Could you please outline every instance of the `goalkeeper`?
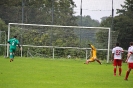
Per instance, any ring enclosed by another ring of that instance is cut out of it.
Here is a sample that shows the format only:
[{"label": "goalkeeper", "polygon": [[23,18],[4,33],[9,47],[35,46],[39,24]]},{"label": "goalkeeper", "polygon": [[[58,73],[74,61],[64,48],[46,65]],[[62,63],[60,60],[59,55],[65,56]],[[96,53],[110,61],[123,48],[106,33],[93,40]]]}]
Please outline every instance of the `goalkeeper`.
[{"label": "goalkeeper", "polygon": [[83,64],[89,64],[87,63],[96,61],[100,64],[101,64],[100,60],[97,59],[97,54],[96,56],[97,51],[95,47],[93,45],[89,44],[88,44],[91,48],[91,55],[90,59],[86,60],[87,61]]},{"label": "goalkeeper", "polygon": [[17,36],[13,36],[15,37],[11,39],[7,42],[10,44],[9,52],[10,50],[10,62],[12,62],[14,58],[14,54],[16,50],[16,48],[17,44],[21,51],[21,48],[19,44],[19,41],[15,38],[17,38]]}]

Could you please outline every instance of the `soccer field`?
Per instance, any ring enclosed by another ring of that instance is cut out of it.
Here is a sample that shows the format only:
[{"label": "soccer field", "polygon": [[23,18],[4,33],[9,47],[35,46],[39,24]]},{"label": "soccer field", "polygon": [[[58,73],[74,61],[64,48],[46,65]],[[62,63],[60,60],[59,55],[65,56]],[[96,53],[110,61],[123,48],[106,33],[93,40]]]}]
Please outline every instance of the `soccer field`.
[{"label": "soccer field", "polygon": [[122,76],[114,76],[113,73],[113,68],[112,64],[108,64],[104,63],[101,65],[100,65],[96,62],[88,64],[89,65],[83,64],[85,61],[86,60],[75,59],[77,60],[71,59],[52,59],[40,58],[36,58],[30,59],[32,58],[27,58],[15,57],[14,61],[13,62],[9,62],[9,59],[1,57],[0,58],[0,88],[131,88],[133,83],[133,72],[132,70],[129,76],[129,80],[127,81],[124,80],[127,68],[127,64],[125,62],[122,67],[123,69]]}]

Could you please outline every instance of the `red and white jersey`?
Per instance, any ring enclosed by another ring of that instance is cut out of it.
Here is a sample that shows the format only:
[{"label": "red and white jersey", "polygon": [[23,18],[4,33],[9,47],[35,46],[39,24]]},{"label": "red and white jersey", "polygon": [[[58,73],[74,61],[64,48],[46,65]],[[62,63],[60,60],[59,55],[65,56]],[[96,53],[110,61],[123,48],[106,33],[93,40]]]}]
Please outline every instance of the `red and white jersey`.
[{"label": "red and white jersey", "polygon": [[132,54],[131,55],[128,60],[127,62],[129,63],[133,63],[133,46],[130,47],[130,52],[128,52]]},{"label": "red and white jersey", "polygon": [[131,49],[132,46],[131,45],[128,49],[128,53],[130,53]]},{"label": "red and white jersey", "polygon": [[114,53],[114,59],[122,59],[122,53],[124,52],[123,48],[122,48],[118,46],[117,45],[114,49],[113,47],[112,53]]}]

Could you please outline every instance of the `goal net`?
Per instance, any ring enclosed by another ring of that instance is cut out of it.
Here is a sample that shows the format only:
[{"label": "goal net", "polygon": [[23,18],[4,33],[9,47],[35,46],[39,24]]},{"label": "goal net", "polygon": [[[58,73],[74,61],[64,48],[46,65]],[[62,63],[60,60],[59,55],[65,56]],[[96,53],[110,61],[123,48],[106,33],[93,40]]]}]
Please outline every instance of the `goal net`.
[{"label": "goal net", "polygon": [[6,32],[4,31],[0,31],[0,55],[6,56]]},{"label": "goal net", "polygon": [[[32,24],[12,23],[9,23],[8,28],[8,40],[15,35],[17,35],[21,45],[22,45],[23,49],[24,50],[20,53],[19,51],[18,55],[25,56],[30,56],[35,57],[35,56],[51,58],[86,58],[86,60],[89,56],[90,48],[88,45],[88,43],[92,44],[93,45],[97,48],[98,51],[97,52],[98,58],[104,60],[102,59],[107,59],[107,63],[109,59],[110,40],[110,28],[102,27],[92,27],[74,26],[68,26],[54,25],[50,25]],[[8,51],[9,47],[7,47],[7,57],[8,55]]]}]

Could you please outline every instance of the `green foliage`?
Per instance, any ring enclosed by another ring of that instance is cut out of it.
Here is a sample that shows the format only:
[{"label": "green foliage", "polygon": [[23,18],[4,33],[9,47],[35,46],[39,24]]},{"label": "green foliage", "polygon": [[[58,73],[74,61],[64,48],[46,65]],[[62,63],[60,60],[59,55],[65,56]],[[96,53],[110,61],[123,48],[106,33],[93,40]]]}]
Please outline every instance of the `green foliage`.
[{"label": "green foliage", "polygon": [[[96,20],[91,19],[91,17],[87,15],[88,16],[83,16],[82,19],[82,26],[92,27],[96,27],[100,25],[100,23]],[[77,16],[77,23],[80,27],[81,25],[81,16]]]},{"label": "green foliage", "polygon": [[[0,44],[5,44],[7,42],[4,42],[8,40],[6,38],[7,36],[7,26],[4,21],[0,18]],[[1,45],[0,48],[0,55],[4,55],[5,57],[6,47],[3,45]]]},{"label": "green foliage", "polygon": [[133,41],[133,35],[132,37],[133,29],[133,19],[130,18],[126,16],[119,16],[115,18],[116,22],[115,20],[115,25],[114,30],[118,31],[119,35],[118,33],[118,37],[117,41],[120,42],[121,46],[125,49],[128,49],[129,45],[130,42]]},{"label": "green foliage", "polygon": [[102,21],[100,25],[102,27],[111,27],[112,19],[113,18],[109,17],[103,20]]},{"label": "green foliage", "polygon": [[[18,39],[20,40],[20,43],[23,47],[23,45],[27,45],[42,46],[51,46],[64,47],[68,46],[66,47],[77,47],[79,42],[78,43],[78,38],[76,34],[74,33],[74,29],[72,28],[61,28],[51,27],[53,28],[45,27],[28,27],[30,26],[26,27],[26,26],[22,28],[20,27],[22,26],[11,26],[11,33],[10,37],[13,37],[14,35],[18,35]],[[52,56],[51,50],[47,49],[43,48],[30,48],[30,50],[36,52],[31,54],[35,55],[35,53],[46,54],[48,56]],[[63,49],[59,49],[58,51],[58,49],[54,52],[56,53],[57,51],[57,55],[60,55],[60,57],[67,56],[67,55],[66,51]],[[27,53],[26,53],[28,49],[28,47],[23,49],[23,55],[26,56],[27,56]],[[18,55],[18,52],[15,53]],[[46,51],[48,50],[48,52]]]},{"label": "green foliage", "polygon": [[[108,46],[107,48],[108,44],[106,41],[108,41],[108,31],[99,31],[96,36],[97,36],[98,45],[99,47],[104,49],[105,47],[107,50]],[[97,46],[97,48],[98,48],[98,47]]]},{"label": "green foliage", "polygon": [[[75,2],[74,4],[73,0],[14,0],[15,1],[7,0],[2,0],[0,3],[0,15],[1,19],[5,21],[6,25],[7,24],[11,22],[16,23],[21,23],[22,21],[22,7],[24,12],[23,13],[24,23],[39,24],[46,24],[51,25],[49,24],[62,25],[66,26],[65,25],[69,26],[69,25],[73,26],[76,25],[80,25],[80,16],[74,16],[74,7],[76,7]],[[63,47],[65,46],[70,47],[68,46],[75,47],[79,47],[79,46],[83,47],[87,47],[86,44],[91,40],[95,39],[93,38],[89,39],[89,34],[86,33],[86,30],[82,31],[81,38],[82,42],[80,46],[79,43],[79,30],[75,29],[71,29],[67,30],[65,29],[61,30],[56,28],[50,28],[52,29],[44,28],[28,28],[24,27],[20,26],[22,27],[11,27],[11,31],[10,38],[14,36],[14,35],[18,35],[18,39],[20,40],[20,44],[22,45],[27,44],[25,45],[30,45],[49,46],[56,46]],[[83,26],[99,26],[99,22],[96,20],[91,19],[91,17],[89,16],[83,16],[82,19]],[[57,51],[59,55],[64,56],[62,55],[66,56],[68,52],[72,52],[70,53],[75,56],[74,53],[77,54],[77,53],[81,56],[79,57],[84,57],[85,53],[84,51],[80,52],[80,53],[76,51],[70,50],[63,50],[63,48],[60,52],[60,50],[55,50]],[[51,50],[49,49],[35,49],[31,48],[32,51],[36,51],[38,53],[43,54],[41,53],[46,53],[47,55],[51,55]],[[23,53],[24,53],[24,56],[26,56],[26,51],[29,49],[26,47]],[[18,54],[20,53],[16,52],[17,55],[20,55]],[[3,23],[2,26],[4,25]]]},{"label": "green foliage", "polygon": [[4,21],[0,18],[0,31],[4,31],[7,32],[8,30],[7,31],[7,26]]},{"label": "green foliage", "polygon": [[[7,0],[6,1],[2,0],[0,4],[1,4],[0,9],[0,17],[7,23],[5,24],[12,23],[21,23],[22,21],[22,17],[23,15],[23,19],[24,23],[28,23],[43,24],[47,24],[64,25],[76,25],[75,22],[76,18],[77,17],[73,16],[74,12],[73,9],[76,5],[74,4],[73,0],[56,0],[13,0],[15,1]],[[23,1],[23,5],[22,6],[22,1]],[[22,7],[23,9],[23,14],[22,11]]]},{"label": "green foliage", "polygon": [[[110,17],[109,17],[105,20],[102,21],[100,26],[109,27],[113,26],[111,27],[113,27],[112,32],[112,36],[114,36],[117,34],[118,36],[117,35],[115,39],[117,39],[116,42],[119,42],[123,48],[127,50],[129,46],[129,42],[133,41],[133,35],[132,37],[133,29],[133,15],[132,17],[133,11],[133,1],[131,0],[125,0],[124,5],[120,5],[122,6],[122,9],[118,9],[117,12],[119,15],[113,18],[113,24],[112,23],[112,18]],[[114,38],[112,37],[112,47],[114,42],[113,43]]]},{"label": "green foliage", "polygon": [[114,30],[118,31],[119,33],[118,38],[118,42],[120,42],[122,47],[125,49],[128,49],[129,45],[129,42],[133,41],[133,35],[132,37],[133,27],[133,19],[131,15],[132,14],[133,14],[132,8],[133,6],[131,5],[133,2],[129,0],[126,0],[125,3],[125,5],[122,5],[123,9],[122,10],[118,10],[118,13],[122,14],[120,15],[117,17],[116,16],[114,23],[115,21],[115,26]]},{"label": "green foliage", "polygon": [[124,5],[121,5],[122,9],[117,9],[117,13],[118,13],[127,17],[131,17],[129,18],[133,19],[132,12],[133,14],[133,1],[131,0],[125,0]]}]

